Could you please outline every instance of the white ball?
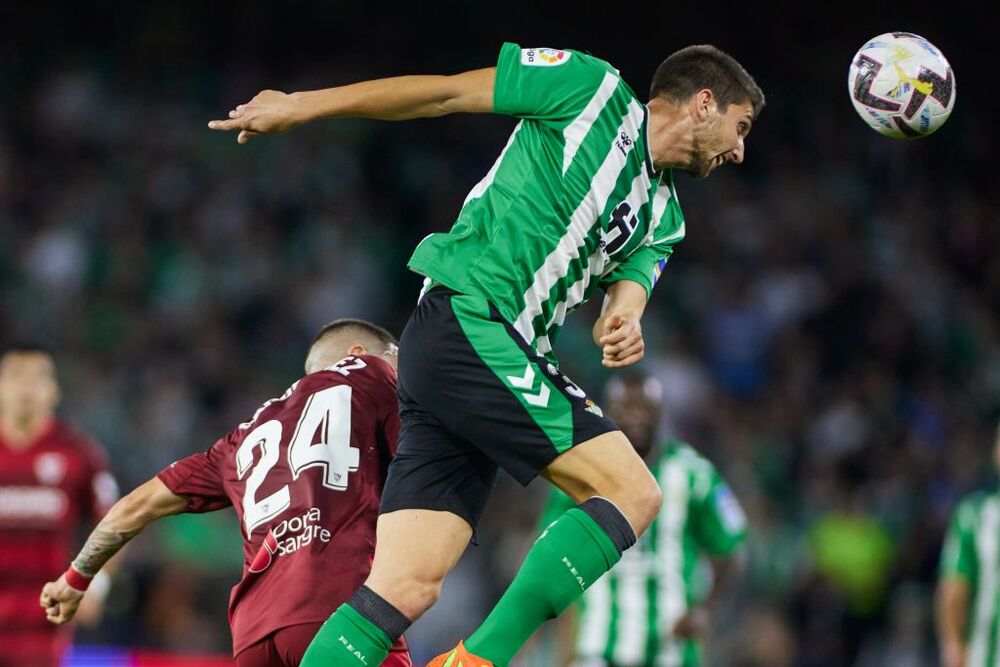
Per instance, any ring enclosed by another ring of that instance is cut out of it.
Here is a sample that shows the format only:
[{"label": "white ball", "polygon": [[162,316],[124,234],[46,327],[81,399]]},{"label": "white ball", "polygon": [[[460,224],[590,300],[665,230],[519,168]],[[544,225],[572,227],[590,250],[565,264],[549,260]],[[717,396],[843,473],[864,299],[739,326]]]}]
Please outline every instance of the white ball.
[{"label": "white ball", "polygon": [[908,32],[892,32],[880,35],[866,42],[854,57],[849,70],[848,87],[852,102],[858,114],[874,129],[884,135],[895,138],[910,139],[926,136],[938,129],[948,118],[954,106],[956,93],[955,78],[949,63],[938,49],[924,38]]}]

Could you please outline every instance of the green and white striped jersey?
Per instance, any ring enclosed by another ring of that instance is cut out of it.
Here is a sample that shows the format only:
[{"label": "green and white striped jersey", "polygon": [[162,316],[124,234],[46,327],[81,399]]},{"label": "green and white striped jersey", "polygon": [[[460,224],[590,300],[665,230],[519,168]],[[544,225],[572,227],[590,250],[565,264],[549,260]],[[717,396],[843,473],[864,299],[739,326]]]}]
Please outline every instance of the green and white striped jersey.
[{"label": "green and white striped jersey", "polygon": [[[691,607],[704,601],[710,585],[705,556],[730,556],[746,538],[747,525],[744,513],[732,492],[711,463],[687,444],[671,441],[666,443],[650,466],[663,492],[664,502],[658,516],[636,545],[624,553],[620,562],[586,591],[581,602],[576,644],[576,664],[611,664],[617,667],[689,667],[700,664],[700,649],[696,643],[672,636],[672,629]],[[543,516],[543,525],[548,525],[575,503],[565,494],[555,490]]]},{"label": "green and white striped jersey", "polygon": [[537,351],[547,355],[566,314],[590,298],[596,290],[623,279],[633,280],[651,291],[674,245],[685,236],[684,222],[670,172],[654,173],[647,143],[647,109],[609,63],[577,51],[538,48],[526,49],[507,42],[501,49],[496,70],[494,94],[495,111],[521,118],[495,164],[469,194],[451,231],[429,235],[417,247],[408,265],[412,270],[460,292],[487,298]]},{"label": "green and white striped jersey", "polygon": [[992,667],[1000,663],[1000,637],[1000,541],[1000,492],[973,494],[962,501],[954,511],[944,545],[940,566],[941,578],[958,577],[968,581],[973,592],[969,617],[967,667]]}]

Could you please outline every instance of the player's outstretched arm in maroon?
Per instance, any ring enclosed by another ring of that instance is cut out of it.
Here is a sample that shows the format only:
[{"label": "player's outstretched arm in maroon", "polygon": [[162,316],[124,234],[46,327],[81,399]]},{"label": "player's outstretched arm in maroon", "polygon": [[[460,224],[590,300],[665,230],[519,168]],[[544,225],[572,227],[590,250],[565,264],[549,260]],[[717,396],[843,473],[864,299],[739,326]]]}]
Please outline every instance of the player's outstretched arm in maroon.
[{"label": "player's outstretched arm in maroon", "polygon": [[66,572],[56,581],[45,584],[40,595],[40,605],[44,608],[49,621],[57,625],[68,622],[75,615],[89,583],[105,564],[113,556],[148,524],[162,517],[183,512],[188,500],[171,492],[159,479],[154,477],[118,501],[109,511],[92,532],[83,547]]}]

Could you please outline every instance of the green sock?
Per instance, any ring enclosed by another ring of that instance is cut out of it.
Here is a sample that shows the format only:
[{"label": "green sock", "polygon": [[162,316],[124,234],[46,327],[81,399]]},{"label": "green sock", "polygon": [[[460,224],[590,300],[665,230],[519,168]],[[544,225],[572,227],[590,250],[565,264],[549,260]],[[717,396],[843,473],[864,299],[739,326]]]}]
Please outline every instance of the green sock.
[{"label": "green sock", "polygon": [[558,615],[619,560],[621,555],[611,538],[586,512],[574,507],[567,511],[542,534],[529,551],[517,575],[492,611],[481,625],[465,642],[467,649],[474,654],[491,661],[498,667],[506,667],[531,634],[547,620]]},{"label": "green sock", "polygon": [[345,603],[340,606],[322,626],[310,644],[300,663],[300,667],[366,666],[370,667],[381,664],[387,656],[392,644],[381,630],[365,618],[349,605]]}]

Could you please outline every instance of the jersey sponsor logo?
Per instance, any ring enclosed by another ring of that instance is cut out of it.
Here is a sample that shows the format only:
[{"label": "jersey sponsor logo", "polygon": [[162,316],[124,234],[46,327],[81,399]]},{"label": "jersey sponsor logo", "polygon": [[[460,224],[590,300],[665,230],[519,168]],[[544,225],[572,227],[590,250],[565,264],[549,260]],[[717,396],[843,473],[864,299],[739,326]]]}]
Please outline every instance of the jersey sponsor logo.
[{"label": "jersey sponsor logo", "polygon": [[609,259],[620,253],[629,243],[640,226],[638,217],[634,213],[632,206],[628,201],[623,201],[612,211],[607,230],[602,230],[599,247]]},{"label": "jersey sponsor logo", "polygon": [[566,64],[572,55],[572,52],[557,49],[547,48],[526,48],[521,51],[521,65],[546,67]]},{"label": "jersey sponsor logo", "polygon": [[68,506],[68,499],[66,495],[61,489],[48,487],[35,487],[12,486],[8,487],[0,487],[0,519],[27,520],[56,520],[62,517]]},{"label": "jersey sponsor logo", "polygon": [[67,467],[67,462],[63,455],[53,452],[46,452],[37,456],[34,461],[34,469],[36,477],[41,483],[50,486],[54,486],[60,483],[63,479],[65,475]]},{"label": "jersey sponsor logo", "polygon": [[330,530],[320,525],[322,514],[320,508],[312,507],[299,516],[286,519],[271,528],[251,564],[249,571],[255,573],[263,572],[271,565],[276,557],[280,557],[294,553],[316,541],[329,543],[332,535]]}]

